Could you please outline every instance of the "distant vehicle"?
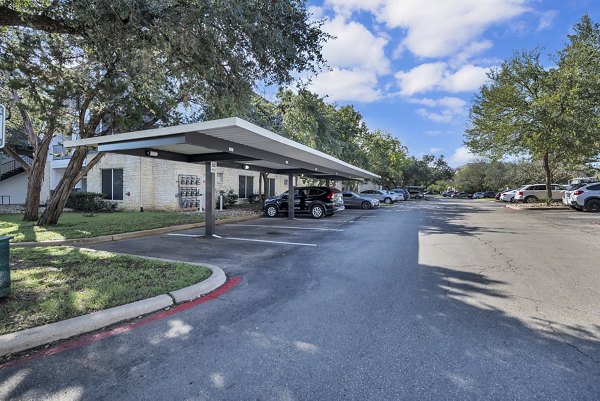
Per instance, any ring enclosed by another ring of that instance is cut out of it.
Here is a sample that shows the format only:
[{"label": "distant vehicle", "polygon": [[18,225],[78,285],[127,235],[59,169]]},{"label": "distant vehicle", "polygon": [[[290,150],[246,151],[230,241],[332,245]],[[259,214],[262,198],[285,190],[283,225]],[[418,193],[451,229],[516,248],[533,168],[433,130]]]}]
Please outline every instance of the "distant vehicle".
[{"label": "distant vehicle", "polygon": [[454,198],[468,198],[473,195],[470,194],[465,192],[454,192],[451,197]]},{"label": "distant vehicle", "polygon": [[572,179],[569,181],[569,185],[583,184],[600,182],[600,179],[596,177],[580,177]]},{"label": "distant vehicle", "polygon": [[[533,203],[543,199],[547,198],[546,184],[531,184],[518,189],[514,197],[514,201],[517,202]],[[559,200],[561,199],[565,190],[565,186],[556,184],[552,184],[552,199]]]},{"label": "distant vehicle", "polygon": [[377,199],[381,202],[388,204],[391,204],[396,201],[397,198],[383,190],[365,190],[360,192],[360,196],[361,195]]},{"label": "distant vehicle", "polygon": [[486,191],[482,192],[477,192],[473,194],[472,198],[475,199],[490,198],[494,198],[496,197],[496,193],[492,191]]},{"label": "distant vehicle", "polygon": [[410,199],[410,194],[406,189],[402,188],[395,188],[395,189],[390,190],[394,192],[403,194],[404,198],[403,200],[407,200]]},{"label": "distant vehicle", "polygon": [[586,183],[577,183],[571,185],[567,187],[563,194],[562,199],[562,203],[567,206],[569,206],[573,208],[575,208],[571,203],[571,201],[572,193],[578,189],[586,185]]},{"label": "distant vehicle", "polygon": [[590,183],[584,185],[577,189],[572,192],[570,201],[572,206],[577,209],[592,212],[600,212],[600,183]]},{"label": "distant vehicle", "polygon": [[347,208],[373,209],[378,208],[380,204],[379,200],[360,195],[354,192],[346,191],[341,193],[344,201],[344,206]]},{"label": "distant vehicle", "polygon": [[424,193],[424,187],[420,186],[408,186],[407,189],[409,193],[411,198],[419,199],[424,197],[423,191]]},{"label": "distant vehicle", "polygon": [[472,195],[472,199],[479,199],[483,198],[483,192],[476,192]]},{"label": "distant vehicle", "polygon": [[[296,187],[294,195],[294,213],[309,213],[315,218],[319,219],[325,216],[333,215],[335,212],[344,210],[344,202],[340,191],[334,188],[324,187]],[[288,210],[288,202],[289,200],[288,191],[278,195],[266,199],[263,205],[263,210],[266,216],[271,217],[275,217],[280,213]]]},{"label": "distant vehicle", "polygon": [[456,192],[451,190],[450,190],[448,191],[442,192],[442,196],[445,197],[450,197]]}]

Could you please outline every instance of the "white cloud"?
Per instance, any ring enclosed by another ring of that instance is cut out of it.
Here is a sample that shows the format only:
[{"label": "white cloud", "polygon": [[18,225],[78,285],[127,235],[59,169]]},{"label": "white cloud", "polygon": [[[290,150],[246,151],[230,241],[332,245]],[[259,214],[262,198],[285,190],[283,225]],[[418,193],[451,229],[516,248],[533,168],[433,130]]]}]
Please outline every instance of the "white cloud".
[{"label": "white cloud", "polygon": [[395,74],[402,95],[409,96],[420,93],[436,90],[441,90],[454,93],[476,91],[486,81],[488,68],[475,66],[471,64],[464,65],[453,71],[445,62],[435,62],[422,64],[406,72],[400,71]]},{"label": "white cloud", "polygon": [[329,100],[334,101],[345,101],[368,102],[376,101],[382,97],[381,91],[376,89],[377,83],[377,75],[368,71],[358,70],[334,69],[333,70],[322,73],[313,79],[309,86],[311,90],[323,96],[327,95]]},{"label": "white cloud", "polygon": [[325,23],[323,27],[324,31],[336,37],[328,41],[323,47],[323,55],[330,65],[335,68],[359,68],[375,72],[379,74],[389,73],[390,67],[390,62],[385,53],[385,47],[388,43],[388,39],[381,36],[376,36],[372,33],[362,24],[355,22],[346,22],[343,18],[338,16],[332,20]]},{"label": "white cloud", "polygon": [[385,54],[385,48],[388,43],[388,38],[375,35],[359,22],[346,21],[341,15],[323,24],[323,30],[336,37],[323,45],[323,55],[331,67],[331,71],[323,71],[311,80],[310,89],[323,96],[327,95],[331,101],[346,101],[369,102],[379,100],[382,96],[382,92],[377,88],[379,76],[390,73],[390,61]]},{"label": "white cloud", "polygon": [[529,10],[525,5],[528,0],[464,0],[425,2],[421,0],[326,0],[326,5],[331,7],[338,13],[347,17],[356,11],[367,11],[373,13],[379,22],[385,23],[389,28],[406,30],[406,36],[399,46],[420,57],[446,57],[457,53],[477,40],[490,26],[507,21]]},{"label": "white cloud", "polygon": [[422,98],[412,98],[407,100],[411,103],[420,104],[430,108],[420,108],[416,110],[416,113],[423,118],[440,123],[450,123],[455,121],[459,117],[464,117],[467,113],[466,107],[467,103],[462,99],[454,97],[445,97],[440,99]]},{"label": "white cloud", "polygon": [[429,152],[433,154],[439,153],[443,151],[443,148],[435,147],[431,147],[433,148],[430,148]]},{"label": "white cloud", "polygon": [[550,28],[558,14],[558,11],[554,10],[551,10],[541,13],[539,23],[537,29],[537,31],[541,31]]},{"label": "white cloud", "polygon": [[457,167],[463,165],[472,161],[475,159],[475,155],[472,154],[465,146],[461,146],[455,150],[453,154],[448,158],[449,165],[453,167]]}]

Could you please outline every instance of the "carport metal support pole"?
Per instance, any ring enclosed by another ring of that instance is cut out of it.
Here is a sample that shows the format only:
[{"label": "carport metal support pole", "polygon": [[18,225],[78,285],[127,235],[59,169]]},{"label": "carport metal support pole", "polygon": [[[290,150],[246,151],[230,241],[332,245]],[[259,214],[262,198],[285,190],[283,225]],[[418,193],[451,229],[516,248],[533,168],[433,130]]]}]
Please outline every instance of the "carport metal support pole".
[{"label": "carport metal support pole", "polygon": [[288,219],[293,220],[294,218],[294,195],[295,193],[293,180],[294,176],[291,172],[288,177]]},{"label": "carport metal support pole", "polygon": [[205,237],[212,237],[215,232],[214,200],[214,190],[215,174],[211,172],[211,161],[205,163]]}]

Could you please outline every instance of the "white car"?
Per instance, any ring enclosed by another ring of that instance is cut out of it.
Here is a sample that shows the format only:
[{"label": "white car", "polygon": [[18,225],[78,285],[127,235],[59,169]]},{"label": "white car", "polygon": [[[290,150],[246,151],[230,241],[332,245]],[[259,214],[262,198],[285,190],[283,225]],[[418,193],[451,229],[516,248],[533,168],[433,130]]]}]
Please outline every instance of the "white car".
[{"label": "white car", "polygon": [[499,199],[502,201],[507,202],[513,203],[515,195],[517,190],[515,189],[511,190],[509,190],[502,192]]},{"label": "white car", "polygon": [[573,191],[570,198],[570,206],[576,207],[576,209],[593,212],[600,212],[600,183],[590,183],[592,184],[587,184]]},{"label": "white car", "polygon": [[[547,197],[546,184],[532,184],[524,186],[516,191],[514,198],[514,202],[518,202],[533,203],[537,202],[541,199],[546,199]],[[552,199],[557,200],[561,199],[565,190],[565,186],[554,184],[552,184]]]}]

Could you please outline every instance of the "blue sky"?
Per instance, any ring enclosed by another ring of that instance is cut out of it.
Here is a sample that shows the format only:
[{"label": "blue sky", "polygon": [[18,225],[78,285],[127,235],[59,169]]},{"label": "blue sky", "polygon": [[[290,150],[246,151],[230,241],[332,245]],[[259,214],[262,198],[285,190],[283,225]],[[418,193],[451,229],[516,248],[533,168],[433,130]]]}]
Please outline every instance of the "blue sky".
[{"label": "blue sky", "polygon": [[361,113],[370,129],[385,129],[400,139],[412,155],[419,156],[426,154],[444,155],[451,166],[463,165],[472,157],[463,146],[462,139],[472,98],[486,78],[487,71],[512,55],[514,50],[543,47],[548,54],[565,46],[567,35],[584,13],[588,13],[594,22],[600,22],[600,0],[328,0],[311,0],[307,4],[314,18],[326,20],[323,29],[337,38],[325,44],[323,51],[331,69],[313,77],[309,89],[340,105],[351,104]]}]

